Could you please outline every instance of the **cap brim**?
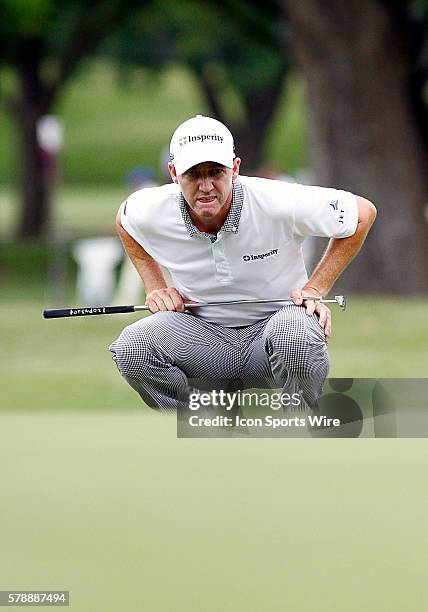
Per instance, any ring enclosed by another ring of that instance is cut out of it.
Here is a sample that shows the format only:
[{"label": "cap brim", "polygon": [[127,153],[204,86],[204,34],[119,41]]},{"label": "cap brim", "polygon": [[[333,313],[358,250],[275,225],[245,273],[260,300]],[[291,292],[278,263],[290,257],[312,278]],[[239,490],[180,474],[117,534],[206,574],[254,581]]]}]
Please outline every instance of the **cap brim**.
[{"label": "cap brim", "polygon": [[195,151],[184,159],[175,161],[172,162],[178,175],[182,174],[192,167],[200,163],[207,162],[212,162],[221,164],[229,168],[233,168],[234,155],[226,155],[222,152],[217,152],[212,150],[207,152],[206,149],[199,151]]}]

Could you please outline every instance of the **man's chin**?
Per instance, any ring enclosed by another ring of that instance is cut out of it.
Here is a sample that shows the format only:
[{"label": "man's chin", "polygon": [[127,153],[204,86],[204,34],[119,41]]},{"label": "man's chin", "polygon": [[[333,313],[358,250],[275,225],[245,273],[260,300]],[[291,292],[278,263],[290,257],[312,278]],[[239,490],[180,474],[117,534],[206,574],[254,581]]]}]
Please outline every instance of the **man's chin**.
[{"label": "man's chin", "polygon": [[198,202],[197,213],[198,215],[206,217],[212,217],[218,214],[220,210],[220,208],[217,204],[216,202],[203,204]]}]

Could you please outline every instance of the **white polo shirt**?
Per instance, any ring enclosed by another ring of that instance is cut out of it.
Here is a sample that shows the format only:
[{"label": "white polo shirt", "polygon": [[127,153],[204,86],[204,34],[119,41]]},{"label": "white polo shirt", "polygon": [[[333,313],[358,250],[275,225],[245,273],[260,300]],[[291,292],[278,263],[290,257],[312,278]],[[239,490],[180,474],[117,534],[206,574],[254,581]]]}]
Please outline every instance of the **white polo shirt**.
[{"label": "white polo shirt", "polygon": [[[174,287],[188,299],[201,302],[249,299],[283,299],[289,296],[292,288],[305,286],[307,275],[302,253],[302,242],[306,236],[345,238],[355,233],[358,217],[356,197],[349,192],[327,188],[308,186],[267,179],[243,176],[234,182],[232,204],[226,221],[216,236],[197,231],[187,212],[185,201],[177,184],[173,183],[158,187],[143,189],[132,194],[122,206],[121,219],[122,226],[158,263],[170,271]],[[279,302],[268,304],[253,304],[211,307],[192,309],[193,313],[207,321],[230,327],[247,326],[274,313],[283,306]]]}]

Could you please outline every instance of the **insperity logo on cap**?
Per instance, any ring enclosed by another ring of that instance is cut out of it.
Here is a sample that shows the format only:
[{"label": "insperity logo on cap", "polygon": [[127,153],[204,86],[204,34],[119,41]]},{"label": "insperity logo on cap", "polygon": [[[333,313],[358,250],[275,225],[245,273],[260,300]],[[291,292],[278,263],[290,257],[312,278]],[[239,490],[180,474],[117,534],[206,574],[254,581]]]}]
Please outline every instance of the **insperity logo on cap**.
[{"label": "insperity logo on cap", "polygon": [[233,137],[231,133],[225,125],[212,118],[199,115],[182,123],[173,134],[170,145],[170,158],[178,175],[181,174],[196,164],[208,161],[216,162],[232,169],[235,155]]},{"label": "insperity logo on cap", "polygon": [[179,146],[183,146],[189,143],[197,141],[205,142],[205,140],[217,140],[223,143],[223,137],[218,134],[199,134],[195,135],[185,136],[179,139]]}]

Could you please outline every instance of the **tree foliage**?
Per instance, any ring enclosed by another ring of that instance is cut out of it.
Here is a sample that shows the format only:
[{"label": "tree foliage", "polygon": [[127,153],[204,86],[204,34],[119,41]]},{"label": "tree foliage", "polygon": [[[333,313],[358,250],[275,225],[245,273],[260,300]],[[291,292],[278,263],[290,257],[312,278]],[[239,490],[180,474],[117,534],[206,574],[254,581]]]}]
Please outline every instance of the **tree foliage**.
[{"label": "tree foliage", "polygon": [[280,5],[274,0],[269,0],[263,3],[254,0],[230,2],[226,0],[200,2],[196,0],[164,0],[153,2],[132,18],[110,43],[109,50],[122,65],[145,66],[157,72],[170,62],[182,62],[195,74],[203,90],[211,115],[228,124],[234,132],[238,150],[246,163],[247,168],[254,168],[260,163],[263,141],[279,99],[286,71],[289,66],[284,25]]},{"label": "tree foliage", "polygon": [[[49,187],[43,156],[37,141],[37,124],[40,118],[51,111],[64,85],[73,75],[83,59],[96,52],[102,41],[119,26],[124,18],[136,5],[130,0],[33,0],[29,2],[22,0],[4,0],[0,5],[0,64],[12,70],[16,78],[16,87],[14,91],[2,94],[14,120],[20,144],[20,156],[22,160],[21,182],[22,204],[18,232],[19,237],[47,235],[50,220]],[[139,6],[144,6],[144,0],[140,0]]]}]

